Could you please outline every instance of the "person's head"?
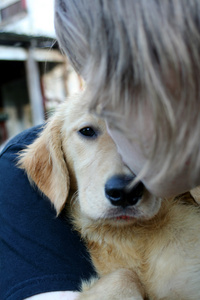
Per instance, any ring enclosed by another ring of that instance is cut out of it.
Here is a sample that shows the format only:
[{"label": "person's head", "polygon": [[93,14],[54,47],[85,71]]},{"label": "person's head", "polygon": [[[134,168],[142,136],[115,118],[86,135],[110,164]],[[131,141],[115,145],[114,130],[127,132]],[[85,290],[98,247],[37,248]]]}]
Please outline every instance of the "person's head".
[{"label": "person's head", "polygon": [[86,91],[91,111],[100,115],[106,119],[111,134],[114,139],[125,162],[144,182],[151,191],[162,195],[184,191],[200,183],[200,38],[200,0],[61,0],[55,0],[55,26],[60,47],[67,55],[76,69],[85,79],[87,86]]}]

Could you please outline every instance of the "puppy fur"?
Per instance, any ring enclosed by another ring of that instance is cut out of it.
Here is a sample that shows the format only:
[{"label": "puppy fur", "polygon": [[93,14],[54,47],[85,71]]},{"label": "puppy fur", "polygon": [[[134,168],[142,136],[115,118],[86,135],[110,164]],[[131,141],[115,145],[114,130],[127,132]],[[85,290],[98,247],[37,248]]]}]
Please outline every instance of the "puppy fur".
[{"label": "puppy fur", "polygon": [[[173,199],[158,199],[151,195],[145,190],[142,197],[135,205],[121,209],[112,205],[105,195],[105,183],[114,175],[129,175],[130,171],[123,163],[115,145],[107,132],[105,122],[97,117],[89,113],[87,100],[80,95],[66,101],[47,123],[40,136],[26,149],[20,153],[19,166],[26,171],[29,178],[50,200],[59,214],[66,204],[68,213],[71,217],[74,227],[80,234],[87,246],[99,278],[92,279],[90,283],[84,283],[78,299],[109,299],[119,299],[184,300],[188,299],[195,300],[200,299],[200,211],[197,202],[200,198],[199,188]],[[94,135],[89,136],[82,134],[82,128],[88,128],[93,131]]]}]

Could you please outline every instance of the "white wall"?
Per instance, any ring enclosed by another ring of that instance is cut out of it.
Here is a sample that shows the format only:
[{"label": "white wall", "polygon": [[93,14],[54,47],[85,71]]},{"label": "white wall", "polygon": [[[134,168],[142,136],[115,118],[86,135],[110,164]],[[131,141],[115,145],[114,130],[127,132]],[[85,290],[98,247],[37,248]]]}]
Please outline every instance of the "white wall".
[{"label": "white wall", "polygon": [[33,35],[40,36],[55,37],[54,26],[54,0],[26,0],[27,5],[28,13],[24,18],[13,23],[5,26],[2,30],[8,32],[14,32],[20,34]]}]

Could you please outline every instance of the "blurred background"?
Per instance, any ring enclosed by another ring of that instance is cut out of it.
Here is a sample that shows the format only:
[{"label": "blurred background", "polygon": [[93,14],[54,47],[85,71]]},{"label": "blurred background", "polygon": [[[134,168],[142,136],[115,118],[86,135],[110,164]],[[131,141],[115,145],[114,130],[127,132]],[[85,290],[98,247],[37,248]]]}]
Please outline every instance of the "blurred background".
[{"label": "blurred background", "polygon": [[83,81],[74,71],[68,62],[66,57],[61,54],[56,43],[55,38],[53,10],[54,0],[0,0],[0,146],[12,137],[27,128],[43,123],[52,113],[58,104],[65,100],[67,96],[71,95],[81,90],[83,86]]}]

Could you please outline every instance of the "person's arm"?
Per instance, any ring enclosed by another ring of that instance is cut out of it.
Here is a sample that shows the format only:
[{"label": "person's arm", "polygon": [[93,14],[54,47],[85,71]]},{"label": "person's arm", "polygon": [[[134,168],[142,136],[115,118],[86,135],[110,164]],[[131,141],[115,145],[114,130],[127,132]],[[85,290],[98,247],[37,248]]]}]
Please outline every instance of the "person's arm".
[{"label": "person's arm", "polygon": [[68,291],[62,292],[64,291],[59,291],[57,292],[52,292],[39,294],[25,299],[23,300],[75,300],[79,294],[78,292]]},{"label": "person's arm", "polygon": [[23,171],[16,167],[17,159],[17,153],[25,148],[24,147],[32,142],[39,133],[39,128],[33,128],[24,132],[9,142],[0,155],[0,225],[0,261],[1,265],[0,272],[1,283],[0,294],[0,299],[8,299],[12,300],[21,299],[33,299],[42,300],[59,299],[74,300],[77,293],[71,291],[78,291],[82,280],[88,280],[94,273],[94,272],[87,249],[80,239],[79,235],[72,228],[64,212],[56,218],[56,213],[48,200],[35,188],[31,185]]}]

